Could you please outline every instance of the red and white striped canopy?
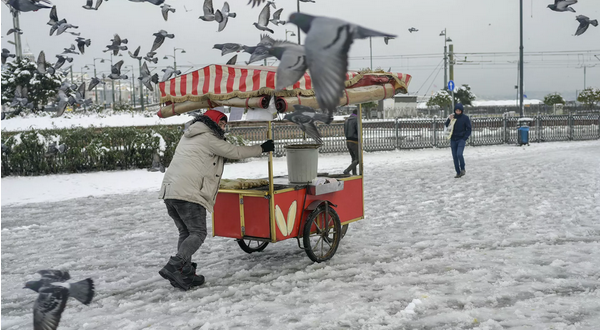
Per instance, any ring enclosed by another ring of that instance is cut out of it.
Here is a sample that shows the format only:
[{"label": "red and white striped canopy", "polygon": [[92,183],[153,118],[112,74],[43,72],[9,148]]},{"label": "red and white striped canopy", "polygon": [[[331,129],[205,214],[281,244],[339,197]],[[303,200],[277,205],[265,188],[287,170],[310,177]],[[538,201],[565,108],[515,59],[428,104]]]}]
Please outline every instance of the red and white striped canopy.
[{"label": "red and white striped canopy", "polygon": [[[277,67],[263,66],[210,65],[196,71],[170,79],[159,84],[161,95],[161,102],[181,102],[189,100],[196,100],[201,96],[219,95],[221,99],[229,94],[233,97],[239,97],[240,93],[249,94],[270,94],[275,88]],[[392,76],[398,88],[405,92],[411,79],[410,75],[399,73],[370,73],[362,74],[355,71],[346,73],[346,80],[355,80],[353,84],[359,82],[365,76]],[[292,86],[285,90],[299,90],[299,92],[313,90],[310,75],[306,72],[303,77]],[[356,85],[378,84],[371,82]]]}]

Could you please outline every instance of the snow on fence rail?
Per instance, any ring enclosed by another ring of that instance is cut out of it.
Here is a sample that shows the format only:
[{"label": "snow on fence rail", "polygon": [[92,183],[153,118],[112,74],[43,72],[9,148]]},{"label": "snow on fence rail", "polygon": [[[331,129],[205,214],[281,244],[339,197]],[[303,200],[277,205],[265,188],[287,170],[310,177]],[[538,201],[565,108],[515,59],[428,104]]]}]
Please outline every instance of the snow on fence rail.
[{"label": "snow on fence rail", "polygon": [[[53,173],[83,172],[135,168],[149,168],[152,163],[152,154],[158,153],[167,167],[181,135],[181,125],[148,127],[97,127],[50,130],[33,130],[22,132],[3,132],[2,137],[2,175],[39,175]],[[363,150],[368,151],[377,151],[439,147],[449,147],[449,140],[442,136],[445,119],[397,119],[384,121],[364,121],[363,126]],[[565,115],[561,116],[535,116],[530,124],[530,142],[540,142],[600,139],[600,115]],[[518,118],[472,118],[472,134],[467,143],[472,146],[516,143]],[[324,138],[320,153],[347,152],[342,122],[335,122],[330,125],[316,125]],[[285,144],[304,143],[304,135],[297,125],[273,125],[273,135],[276,143],[275,156],[285,156]],[[247,145],[263,143],[267,136],[267,126],[230,126],[227,132]],[[48,145],[53,142],[67,144],[68,148],[65,153],[48,153]]]}]

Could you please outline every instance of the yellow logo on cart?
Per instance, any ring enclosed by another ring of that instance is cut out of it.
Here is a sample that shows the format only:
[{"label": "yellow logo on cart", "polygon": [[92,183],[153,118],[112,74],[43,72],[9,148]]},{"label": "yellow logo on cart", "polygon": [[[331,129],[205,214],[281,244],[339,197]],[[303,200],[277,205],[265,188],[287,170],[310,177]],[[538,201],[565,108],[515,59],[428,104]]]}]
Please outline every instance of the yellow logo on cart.
[{"label": "yellow logo on cart", "polygon": [[294,200],[288,209],[287,222],[280,207],[276,204],[276,210],[275,215],[277,226],[282,234],[286,236],[290,235],[293,230],[296,216],[297,203]]}]

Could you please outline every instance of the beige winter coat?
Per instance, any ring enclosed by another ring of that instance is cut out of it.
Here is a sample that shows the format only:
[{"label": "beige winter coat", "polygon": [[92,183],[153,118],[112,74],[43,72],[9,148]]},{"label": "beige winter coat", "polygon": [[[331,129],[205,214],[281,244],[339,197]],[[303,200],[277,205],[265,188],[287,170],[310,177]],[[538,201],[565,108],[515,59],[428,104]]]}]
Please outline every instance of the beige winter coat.
[{"label": "beige winter coat", "polygon": [[261,145],[249,146],[236,146],[216,136],[211,128],[202,122],[195,122],[185,132],[176,148],[173,158],[165,174],[162,184],[159,199],[178,199],[200,204],[212,214],[224,166],[224,158],[233,159],[240,159],[259,156],[262,152]]}]

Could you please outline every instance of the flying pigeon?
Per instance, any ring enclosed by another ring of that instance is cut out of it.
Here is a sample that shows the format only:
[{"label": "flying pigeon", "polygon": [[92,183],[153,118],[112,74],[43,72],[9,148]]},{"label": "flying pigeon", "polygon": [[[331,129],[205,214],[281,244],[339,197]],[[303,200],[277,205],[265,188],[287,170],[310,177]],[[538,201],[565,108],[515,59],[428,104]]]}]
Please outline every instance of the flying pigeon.
[{"label": "flying pigeon", "polygon": [[59,35],[65,32],[67,29],[72,28],[77,28],[79,27],[68,23],[61,23],[63,24],[59,24],[57,30],[57,35]]},{"label": "flying pigeon", "polygon": [[213,5],[212,0],[205,0],[203,6],[203,15],[198,18],[204,21],[214,21],[215,19],[215,14]]},{"label": "flying pigeon", "polygon": [[270,17],[270,5],[266,5],[261,11],[258,18],[258,22],[253,23],[254,26],[258,29],[262,31],[267,31],[271,33],[275,32],[267,27]]},{"label": "flying pigeon", "polygon": [[133,54],[129,51],[128,52],[131,58],[139,60],[142,58],[139,54],[141,46],[138,46],[136,50],[135,50]]},{"label": "flying pigeon", "polygon": [[314,16],[302,13],[295,13],[290,16],[289,21],[295,24],[307,34],[305,40],[305,48],[306,58],[317,100],[320,108],[331,116],[336,109],[345,87],[345,78],[348,66],[348,54],[350,46],[354,39],[362,39],[372,37],[396,37],[396,36],[372,30],[338,19]]},{"label": "flying pigeon", "polygon": [[168,15],[169,11],[175,13],[176,11],[176,9],[171,7],[170,5],[166,4],[165,4],[161,6],[161,12],[164,19],[166,22],[168,19]]},{"label": "flying pigeon", "polygon": [[61,88],[60,87],[57,93],[57,97],[54,105],[53,108],[56,112],[56,117],[60,117],[65,111],[68,104],[68,96],[67,96],[65,91]]},{"label": "flying pigeon", "polygon": [[155,83],[155,84],[159,82],[158,74],[151,75],[146,62],[144,62],[140,71],[140,77],[137,78],[151,91],[154,91],[153,87],[151,83],[151,82]]},{"label": "flying pigeon", "polygon": [[63,283],[70,279],[69,273],[65,271],[53,270],[42,270],[38,272],[42,277],[40,280],[27,282],[24,288],[28,288],[39,293],[38,297],[34,304],[33,310],[34,318],[34,329],[55,330],[58,326],[69,296],[73,297],[85,305],[89,305],[94,297],[95,291],[93,280],[90,278],[74,283]]},{"label": "flying pigeon", "polygon": [[65,56],[60,55],[56,55],[56,56],[58,59],[54,66],[54,70],[57,70],[63,66],[66,61],[68,61],[70,64],[73,60],[73,58]]},{"label": "flying pigeon", "polygon": [[394,39],[396,38],[392,37],[384,37],[384,41],[387,46],[389,41],[389,40]]},{"label": "flying pigeon", "polygon": [[554,11],[561,12],[569,11],[573,12],[577,12],[572,8],[568,6],[570,6],[577,3],[577,0],[555,0],[554,4],[551,4],[546,7],[549,8]]},{"label": "flying pigeon", "polygon": [[88,87],[88,91],[90,91],[96,87],[101,81],[100,79],[96,77],[92,77],[90,81],[90,83]]},{"label": "flying pigeon", "polygon": [[65,20],[67,19],[59,20],[58,18],[56,6],[53,6],[51,9],[49,16],[50,19],[47,24],[48,25],[52,26],[56,24],[60,24],[68,22]]},{"label": "flying pigeon", "polygon": [[413,27],[412,27],[407,30],[411,33],[414,32],[418,32],[419,30]]},{"label": "flying pigeon", "polygon": [[64,51],[60,54],[74,54],[78,55],[79,53],[75,51],[76,47],[74,44],[71,44],[71,47],[67,48],[64,48]]},{"label": "flying pigeon", "polygon": [[153,56],[157,53],[153,52],[149,52],[143,59],[149,62],[152,62],[156,64],[158,62],[158,58],[157,58]]},{"label": "flying pigeon", "polygon": [[23,34],[23,31],[21,29],[17,28],[12,28],[10,29],[9,29],[6,35],[10,35],[12,33]]},{"label": "flying pigeon", "polygon": [[52,4],[47,0],[9,0],[5,2],[14,10],[22,12],[36,11],[40,9],[52,8],[40,3],[41,1],[48,4]]},{"label": "flying pigeon", "polygon": [[75,36],[79,36],[82,34],[78,32],[71,32],[69,31],[67,32]]},{"label": "flying pigeon", "polygon": [[227,43],[223,44],[215,44],[212,49],[217,49],[221,50],[221,55],[223,56],[230,53],[237,52],[241,51],[243,46],[243,45],[236,43]]},{"label": "flying pigeon", "polygon": [[578,15],[577,17],[576,15],[576,20],[580,22],[580,24],[576,31],[575,36],[578,36],[583,34],[588,28],[590,24],[596,27],[598,26],[598,20],[594,19],[595,20],[590,20],[590,18],[586,16],[582,15]]},{"label": "flying pigeon", "polygon": [[74,94],[69,97],[69,104],[73,105],[77,104],[85,106],[90,103],[91,103],[91,99],[86,100],[85,97],[85,90],[86,92],[85,86],[85,82],[83,82],[77,89]]},{"label": "flying pigeon", "polygon": [[225,1],[222,10],[215,13],[215,19],[219,24],[218,32],[222,31],[226,26],[228,21],[229,16],[230,17],[234,18],[236,17],[236,13],[230,13],[230,9],[229,5],[227,1]]},{"label": "flying pigeon", "polygon": [[95,6],[91,6],[93,5],[93,0],[86,0],[86,5],[82,6],[84,9],[91,10],[98,10],[103,1],[104,0],[96,0],[96,2]]},{"label": "flying pigeon", "polygon": [[280,16],[282,11],[283,11],[283,8],[281,8],[273,13],[273,18],[269,21],[275,25],[281,25],[279,24],[285,25],[286,23],[286,21],[284,21],[280,20]]},{"label": "flying pigeon", "polygon": [[121,75],[121,68],[124,62],[125,61],[121,60],[120,61],[111,66],[111,74],[107,76],[109,78],[114,80],[119,79],[128,79],[128,76],[126,75]]},{"label": "flying pigeon", "polygon": [[153,52],[159,48],[163,43],[165,41],[165,37],[166,38],[174,39],[174,34],[170,34],[166,31],[165,30],[161,30],[156,33],[152,34],[156,37],[153,43],[151,50],[151,52]]},{"label": "flying pigeon", "polygon": [[251,57],[247,63],[248,64],[274,56],[269,53],[269,48],[272,48],[276,41],[270,37],[266,34],[261,35],[261,40],[256,47],[250,47],[244,46],[242,47],[244,51],[250,53]]},{"label": "flying pigeon", "polygon": [[323,143],[321,136],[314,122],[315,120],[323,122],[327,124],[331,123],[334,117],[317,112],[313,109],[309,107],[301,105],[294,105],[294,112],[286,114],[284,117],[284,119],[292,122],[298,125],[302,131],[315,140],[319,144]]},{"label": "flying pigeon", "polygon": [[6,63],[7,58],[12,57],[10,58],[15,58],[16,56],[15,54],[11,54],[9,50],[5,48],[2,48],[1,59],[1,63],[4,64]]},{"label": "flying pigeon", "polygon": [[179,70],[175,70],[173,67],[169,66],[165,69],[161,69],[164,73],[162,80],[159,81],[162,82],[163,82],[169,79],[170,79],[170,77],[174,75],[176,76],[181,74],[181,71]]},{"label": "flying pigeon", "polygon": [[235,55],[228,61],[227,61],[226,65],[235,65],[237,60],[237,54]]},{"label": "flying pigeon", "polygon": [[114,39],[111,39],[112,43],[111,44],[106,46],[107,49],[103,50],[103,52],[113,51],[113,55],[118,55],[119,50],[128,50],[127,46],[121,46],[121,44],[127,44],[129,40],[125,39],[121,39],[118,34],[115,34],[113,38]]},{"label": "flying pigeon", "polygon": [[91,45],[91,41],[92,40],[79,37],[74,40],[77,42],[77,46],[81,54],[84,54],[85,50],[85,46],[89,46],[88,47]]},{"label": "flying pigeon", "polygon": [[158,6],[164,3],[165,0],[130,0],[128,1],[135,2],[148,2],[157,6]]},{"label": "flying pigeon", "polygon": [[37,64],[37,69],[39,73],[44,74],[47,72],[46,61],[45,55],[44,51],[40,51],[39,55],[38,56],[36,64]]},{"label": "flying pigeon", "polygon": [[308,67],[306,61],[306,56],[304,46],[293,43],[277,43],[274,47],[269,49],[269,53],[279,59],[281,62],[278,67],[276,75],[276,91],[282,90],[289,86],[291,86],[299,80],[301,79]]}]

